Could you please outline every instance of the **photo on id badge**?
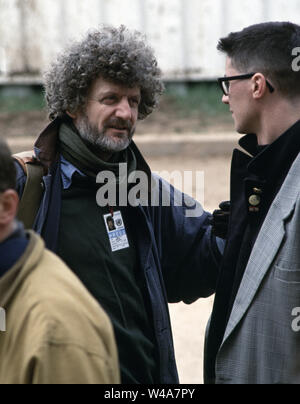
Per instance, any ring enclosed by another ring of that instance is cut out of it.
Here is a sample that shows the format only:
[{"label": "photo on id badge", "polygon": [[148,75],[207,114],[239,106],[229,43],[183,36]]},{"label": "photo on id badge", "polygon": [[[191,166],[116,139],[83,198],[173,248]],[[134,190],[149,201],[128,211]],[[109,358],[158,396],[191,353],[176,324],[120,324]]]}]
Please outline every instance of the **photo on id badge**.
[{"label": "photo on id badge", "polygon": [[120,211],[114,212],[113,216],[110,214],[104,215],[104,220],[109,239],[112,251],[113,252],[128,248],[129,248],[129,244],[125,227],[121,212]]}]

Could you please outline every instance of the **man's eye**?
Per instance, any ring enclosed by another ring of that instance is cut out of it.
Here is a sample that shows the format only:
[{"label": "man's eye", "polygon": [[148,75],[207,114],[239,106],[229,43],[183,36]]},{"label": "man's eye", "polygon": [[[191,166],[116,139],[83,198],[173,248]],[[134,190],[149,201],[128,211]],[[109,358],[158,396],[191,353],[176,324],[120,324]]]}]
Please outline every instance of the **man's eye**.
[{"label": "man's eye", "polygon": [[105,97],[102,101],[102,102],[107,103],[113,103],[117,101],[117,98],[114,96],[109,96]]},{"label": "man's eye", "polygon": [[140,102],[138,99],[131,99],[130,103],[131,101],[131,105],[135,106],[139,106]]}]

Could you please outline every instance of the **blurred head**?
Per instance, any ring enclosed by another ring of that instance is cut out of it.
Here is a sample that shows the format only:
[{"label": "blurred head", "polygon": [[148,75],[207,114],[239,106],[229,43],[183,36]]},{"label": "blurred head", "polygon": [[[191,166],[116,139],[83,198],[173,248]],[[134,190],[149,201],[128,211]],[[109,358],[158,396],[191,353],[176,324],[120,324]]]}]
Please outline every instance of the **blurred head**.
[{"label": "blurred head", "polygon": [[116,28],[106,26],[101,29],[91,32],[81,41],[73,44],[60,55],[45,75],[45,82],[46,98],[51,119],[63,117],[67,114],[72,118],[81,135],[97,147],[110,151],[118,151],[127,147],[133,135],[137,121],[146,118],[155,108],[164,89],[160,71],[152,49],[146,44],[145,39],[139,32],[130,31],[123,26]]},{"label": "blurred head", "polygon": [[11,156],[11,153],[8,147],[4,141],[0,140],[0,242],[7,238],[13,230],[18,207],[18,196],[15,190],[16,184],[16,172],[13,160]]},{"label": "blurred head", "polygon": [[251,26],[239,32],[233,33],[219,41],[218,49],[227,55],[226,70],[226,76],[234,78],[234,76],[247,75],[242,78],[225,81],[224,89],[228,91],[223,97],[223,102],[229,105],[234,119],[237,131],[241,133],[252,133],[256,118],[263,110],[264,105],[269,104],[281,98],[291,101],[300,99],[300,73],[293,70],[293,49],[300,44],[300,26],[287,22],[271,22]]}]

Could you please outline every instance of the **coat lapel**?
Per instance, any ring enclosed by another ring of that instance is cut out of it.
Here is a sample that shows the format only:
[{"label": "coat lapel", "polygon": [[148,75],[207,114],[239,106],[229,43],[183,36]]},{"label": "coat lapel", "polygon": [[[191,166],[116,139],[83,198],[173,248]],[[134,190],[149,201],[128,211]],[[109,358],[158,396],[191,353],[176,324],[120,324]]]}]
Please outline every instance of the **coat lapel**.
[{"label": "coat lapel", "polygon": [[291,215],[295,208],[296,202],[300,189],[299,185],[300,167],[300,156],[298,156],[291,169],[281,189],[273,203],[266,218],[253,249],[239,290],[237,295],[224,337],[223,344],[228,338],[242,319],[249,308],[262,282],[270,268],[279,250],[285,235],[285,222]]}]

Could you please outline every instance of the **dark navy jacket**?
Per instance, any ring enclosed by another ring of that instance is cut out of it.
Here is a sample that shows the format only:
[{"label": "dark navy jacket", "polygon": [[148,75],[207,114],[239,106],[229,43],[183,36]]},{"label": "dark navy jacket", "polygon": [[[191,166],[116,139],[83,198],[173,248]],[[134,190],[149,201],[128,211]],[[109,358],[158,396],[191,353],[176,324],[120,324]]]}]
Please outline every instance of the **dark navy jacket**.
[{"label": "dark navy jacket", "polygon": [[[199,298],[211,296],[215,291],[223,241],[213,238],[209,223],[210,215],[204,211],[201,217],[187,217],[186,212],[188,208],[184,206],[175,206],[173,197],[178,199],[178,192],[171,187],[171,207],[162,206],[148,207],[139,206],[135,208],[139,235],[137,249],[141,268],[144,273],[153,316],[153,325],[159,353],[160,365],[160,380],[162,384],[178,383],[178,379],[168,307],[168,303],[181,302],[191,303]],[[43,178],[44,195],[34,226],[34,230],[41,234],[50,250],[56,253],[59,230],[62,188],[60,157],[58,150],[58,130],[61,120],[56,120],[50,124],[40,136],[35,145],[35,152],[38,159],[44,166],[47,173]],[[25,172],[17,162],[17,191],[21,197],[26,180]],[[137,158],[138,170],[143,170],[150,178],[152,173],[134,143],[133,148]],[[159,190],[168,185],[163,180],[159,179]]]}]

